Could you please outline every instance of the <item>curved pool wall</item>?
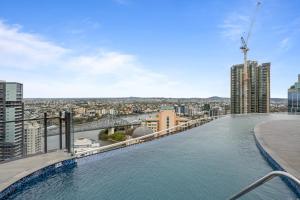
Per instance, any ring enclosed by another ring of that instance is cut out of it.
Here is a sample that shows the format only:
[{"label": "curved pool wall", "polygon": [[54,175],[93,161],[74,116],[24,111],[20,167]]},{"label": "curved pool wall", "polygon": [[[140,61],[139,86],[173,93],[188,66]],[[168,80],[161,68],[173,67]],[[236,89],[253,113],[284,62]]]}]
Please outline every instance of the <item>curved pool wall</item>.
[{"label": "curved pool wall", "polygon": [[[271,155],[266,151],[260,143],[256,136],[255,132],[254,134],[254,138],[257,146],[260,151],[260,152],[266,160],[274,170],[285,171],[286,171],[277,161],[273,159]],[[296,194],[299,199],[300,197],[300,186],[296,183],[290,179],[285,177],[280,178],[287,184],[292,191]]]},{"label": "curved pool wall", "polygon": [[62,172],[68,169],[73,168],[76,166],[76,160],[77,159],[73,158],[72,159],[64,160],[50,165],[46,167],[40,169],[20,179],[11,185],[6,188],[2,191],[0,191],[0,200],[6,198],[15,192],[20,191],[21,191],[28,186],[44,180],[48,177],[52,175],[57,173]]},{"label": "curved pool wall", "polygon": [[[163,143],[169,140],[173,140],[179,137],[181,138],[184,137],[194,135],[194,130],[211,128],[215,128],[211,126],[220,124],[219,121],[225,119],[219,119],[219,120],[212,122],[201,127],[195,128],[178,134],[141,144],[119,149],[87,157],[82,158],[77,160],[71,159],[61,162],[63,164],[57,169],[54,164],[47,167],[36,172],[25,178],[24,178],[12,185],[4,191],[3,190],[0,197],[5,197],[8,199],[41,199],[40,196],[35,195],[37,194],[42,195],[43,199],[82,199],[83,197],[86,199],[93,199],[100,196],[83,196],[76,194],[79,196],[73,196],[76,195],[68,192],[69,196],[62,196],[65,194],[60,194],[57,197],[57,193],[51,193],[52,195],[45,194],[54,187],[54,189],[59,189],[61,193],[63,190],[70,188],[59,187],[61,188],[55,188],[52,181],[57,181],[56,179],[60,180],[60,182],[55,182],[61,184],[65,179],[69,179],[71,177],[75,179],[77,175],[81,176],[84,175],[83,178],[89,175],[89,173],[95,172],[95,163],[99,168],[103,168],[102,164],[106,165],[107,160],[114,161],[118,161],[118,158],[121,156],[129,153],[134,158],[134,152],[139,149],[144,149],[150,146],[150,150],[155,151],[151,145],[155,145]],[[269,168],[270,169],[264,169],[262,174],[257,174],[254,179],[249,176],[240,176],[239,178],[248,180],[246,181],[244,180],[242,184],[238,184],[238,188],[235,181],[229,179],[227,182],[222,179],[222,187],[218,188],[214,188],[214,194],[209,194],[215,196],[201,196],[197,197],[197,194],[201,194],[201,191],[198,191],[198,189],[202,189],[200,186],[195,193],[189,193],[196,198],[191,198],[191,196],[184,196],[185,199],[194,199],[198,198],[203,199],[222,199],[227,198],[257,178],[263,176],[263,175],[273,169]],[[274,199],[274,195],[278,195],[279,199],[286,198],[294,199],[295,197],[294,193],[289,192],[287,188],[285,188],[281,181],[277,180],[273,180],[273,186],[266,184],[269,191],[267,191],[267,195],[268,196],[264,195],[266,188],[259,189],[251,194],[249,199],[261,199],[263,196],[263,199]],[[280,118],[278,119],[289,117],[286,115],[282,115],[278,116],[274,115],[251,115],[250,118],[259,118],[256,120],[256,124],[264,120],[271,120],[274,118]],[[148,193],[147,192],[142,194],[142,196],[137,195],[133,198],[131,198],[135,196],[130,196],[130,198],[127,196],[118,196],[118,198],[115,198],[115,193],[107,193],[112,196],[106,196],[106,200],[107,199],[139,199]],[[153,196],[159,199],[181,199],[183,198],[177,195],[172,198],[172,193],[168,196],[162,195],[155,195]],[[217,194],[221,188],[224,193],[224,185],[227,187],[231,187],[229,183],[234,186],[234,190],[230,190],[229,188],[225,196],[221,196]],[[222,174],[222,169],[226,169],[226,163],[217,170],[213,172],[217,174]],[[259,143],[256,141],[251,143],[251,147],[256,144],[258,148],[256,153],[262,152],[263,149],[259,148]],[[258,168],[254,169],[255,172],[259,169],[265,168],[267,166],[261,166],[261,160],[259,158],[259,164]],[[243,118],[246,116],[232,116],[227,118]],[[191,181],[197,174],[192,174],[195,176],[187,176],[191,178],[185,180]],[[207,179],[208,174],[204,174],[203,179]],[[251,130],[245,132],[252,132],[254,127],[252,124]],[[205,160],[202,164],[207,164],[209,160]],[[253,173],[253,169],[249,168],[250,169],[245,171],[252,171]],[[69,169],[65,174],[64,169]],[[99,193],[100,189],[93,192]],[[211,144],[215,147],[219,144]],[[166,179],[168,186],[170,181]],[[205,185],[211,185],[207,181]],[[108,168],[112,168],[115,166],[108,166]],[[240,150],[245,153],[242,147]],[[87,187],[92,188],[93,184]],[[94,174],[92,174],[92,178],[95,178]],[[215,183],[220,180],[215,179]],[[80,186],[76,188],[80,191]],[[152,198],[142,198],[145,199],[154,199]],[[252,148],[250,154],[253,154]],[[253,134],[251,134],[252,140],[253,138]],[[246,149],[248,153],[250,149]],[[64,179],[60,179],[62,175]],[[81,181],[81,178],[76,181]],[[68,187],[68,184],[63,186]],[[246,140],[245,144],[249,142]],[[247,163],[250,165],[252,162]],[[265,119],[259,119],[261,118],[267,118]],[[217,130],[218,133],[221,130]],[[211,165],[212,167],[217,165]],[[233,181],[234,184],[230,183]],[[233,158],[236,156],[234,154]],[[141,160],[136,160],[139,162]],[[240,163],[235,163],[238,165]],[[7,194],[3,196],[4,193]],[[14,193],[10,196],[8,195]],[[139,178],[140,176],[135,177]],[[23,189],[26,187],[26,190]],[[60,173],[56,173],[59,171]],[[41,192],[41,190],[45,192]],[[74,191],[78,192],[77,190]]]}]

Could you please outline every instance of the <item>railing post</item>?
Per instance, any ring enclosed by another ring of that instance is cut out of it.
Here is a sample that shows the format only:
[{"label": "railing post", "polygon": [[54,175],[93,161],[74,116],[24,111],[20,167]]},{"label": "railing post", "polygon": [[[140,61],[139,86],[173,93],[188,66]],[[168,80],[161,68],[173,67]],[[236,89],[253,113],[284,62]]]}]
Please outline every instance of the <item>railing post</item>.
[{"label": "railing post", "polygon": [[66,133],[65,131],[66,137],[66,146],[68,153],[71,153],[71,116],[70,112],[65,112],[65,124],[66,128],[65,126]]},{"label": "railing post", "polygon": [[27,154],[27,144],[25,139],[27,136],[25,135],[24,122],[24,101],[22,104],[22,120],[23,118],[22,123],[22,155],[24,158]]},{"label": "railing post", "polygon": [[62,148],[62,113],[60,110],[59,115],[59,147],[61,151]]},{"label": "railing post", "polygon": [[72,149],[72,134],[71,136],[72,130],[71,131],[72,121],[72,116],[71,112],[68,112],[69,123],[68,123],[69,137],[68,135],[69,141],[68,140],[69,143],[68,148],[69,146],[68,150],[68,154],[69,153],[73,152],[71,151]]},{"label": "railing post", "polygon": [[47,153],[47,113],[44,113],[44,153]]},{"label": "railing post", "polygon": [[65,148],[68,149],[68,118],[66,110],[64,114],[65,126]]}]

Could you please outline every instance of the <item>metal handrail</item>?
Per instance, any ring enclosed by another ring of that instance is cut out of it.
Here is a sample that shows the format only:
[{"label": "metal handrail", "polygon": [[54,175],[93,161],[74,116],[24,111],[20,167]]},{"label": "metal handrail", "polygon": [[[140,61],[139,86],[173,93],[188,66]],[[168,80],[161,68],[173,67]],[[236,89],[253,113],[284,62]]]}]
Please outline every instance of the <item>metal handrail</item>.
[{"label": "metal handrail", "polygon": [[269,173],[265,176],[256,181],[242,190],[241,191],[230,198],[228,199],[231,200],[235,200],[253,190],[265,183],[274,178],[275,177],[282,176],[288,178],[292,180],[300,186],[300,180],[297,179],[297,178],[290,174],[286,172],[282,171],[274,171]]}]

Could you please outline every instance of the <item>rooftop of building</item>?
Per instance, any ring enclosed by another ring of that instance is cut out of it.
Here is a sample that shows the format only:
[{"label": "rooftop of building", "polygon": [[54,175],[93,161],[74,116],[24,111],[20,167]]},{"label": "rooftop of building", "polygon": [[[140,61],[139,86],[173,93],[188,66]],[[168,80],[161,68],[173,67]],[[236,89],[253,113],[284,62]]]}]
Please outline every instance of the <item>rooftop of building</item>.
[{"label": "rooftop of building", "polygon": [[90,145],[94,143],[95,142],[91,139],[87,138],[79,138],[74,141],[74,145],[80,146],[85,145]]},{"label": "rooftop of building", "polygon": [[[266,62],[259,64],[258,61],[253,60],[249,60],[247,61],[248,65],[249,66],[253,66],[253,65],[257,67],[267,67],[271,65],[271,62]],[[244,63],[240,63],[242,64],[236,64],[232,65],[231,69],[232,68],[242,68],[244,67]]]},{"label": "rooftop of building", "polygon": [[298,81],[293,84],[289,89],[300,89],[300,74],[298,74]]},{"label": "rooftop of building", "polygon": [[165,110],[174,110],[174,107],[172,106],[168,106],[164,105],[160,107],[160,111]]},{"label": "rooftop of building", "polygon": [[11,84],[15,84],[24,85],[22,83],[14,82],[8,82],[4,80],[0,80],[0,83]]}]

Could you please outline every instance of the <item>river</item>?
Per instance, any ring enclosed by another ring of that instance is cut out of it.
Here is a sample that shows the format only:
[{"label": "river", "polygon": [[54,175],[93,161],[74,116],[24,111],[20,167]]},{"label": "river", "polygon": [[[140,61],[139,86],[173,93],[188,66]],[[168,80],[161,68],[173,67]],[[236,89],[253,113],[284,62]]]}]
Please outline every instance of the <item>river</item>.
[{"label": "river", "polygon": [[[111,143],[110,141],[103,141],[99,140],[98,136],[99,132],[103,129],[98,129],[96,130],[95,130],[79,132],[74,133],[74,138],[75,140],[82,137],[91,139],[99,142],[100,146],[102,146],[107,145]],[[52,150],[60,148],[59,147],[59,135],[54,135],[52,136],[48,136],[48,150]],[[154,117],[156,114],[157,113],[152,113],[150,114],[138,114],[138,115],[122,117],[122,119],[126,120],[130,122],[141,119],[142,120],[150,117]],[[63,147],[65,143],[65,137],[63,134]]]}]

